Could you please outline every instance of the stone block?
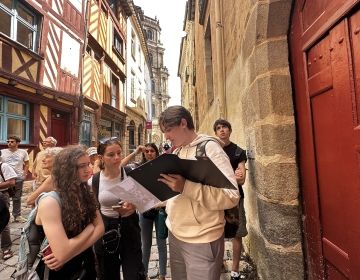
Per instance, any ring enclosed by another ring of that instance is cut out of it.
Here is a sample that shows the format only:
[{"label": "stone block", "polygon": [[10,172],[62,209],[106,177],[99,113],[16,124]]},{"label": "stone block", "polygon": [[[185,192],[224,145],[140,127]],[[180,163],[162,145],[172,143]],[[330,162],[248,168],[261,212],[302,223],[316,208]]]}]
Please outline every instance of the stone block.
[{"label": "stone block", "polygon": [[294,163],[289,163],[275,162],[267,164],[266,166],[257,161],[252,161],[252,171],[254,180],[253,185],[258,193],[271,200],[286,202],[297,200],[299,196],[298,176],[296,164]]},{"label": "stone block", "polygon": [[254,122],[261,120],[267,117],[268,115],[273,114],[280,116],[294,116],[292,93],[291,83],[289,75],[267,75],[269,76],[264,76],[256,80],[247,90],[245,94],[241,105],[242,107],[244,126],[249,127],[253,126]]},{"label": "stone block", "polygon": [[267,39],[268,20],[268,3],[260,2],[259,0],[258,5],[256,11],[256,25],[252,26],[255,27],[256,31],[256,44],[260,44],[261,43]]},{"label": "stone block", "polygon": [[263,44],[258,45],[255,49],[255,54],[256,76],[260,75],[272,70],[280,68],[288,67],[289,63],[288,50],[288,43],[286,39],[282,37],[282,39],[264,42]]},{"label": "stone block", "polygon": [[296,153],[296,147],[295,143],[296,137],[295,124],[282,125],[278,125],[266,124],[256,128],[256,142],[257,146],[256,148],[257,154],[266,156],[270,156],[278,154],[287,157],[294,158]]},{"label": "stone block", "polygon": [[265,76],[257,80],[258,86],[259,104],[258,108],[259,112],[259,118],[263,119],[271,114],[290,116],[294,115],[291,83],[290,79],[290,75],[268,75],[270,76]]},{"label": "stone block", "polygon": [[270,38],[285,35],[287,35],[289,26],[291,10],[292,0],[275,0],[277,1],[272,0],[269,4],[268,11],[268,18],[267,37]]},{"label": "stone block", "polygon": [[264,239],[255,232],[257,231],[251,230],[249,234],[249,249],[250,255],[256,264],[257,266],[257,271],[260,279],[285,280],[304,280],[304,268],[302,252],[296,252],[284,250],[280,251],[266,246]]},{"label": "stone block", "polygon": [[258,210],[259,224],[263,235],[270,243],[278,245],[287,246],[291,246],[295,245],[301,241],[301,234],[300,219],[299,206],[281,204],[268,202],[258,198],[257,204],[258,206]]}]

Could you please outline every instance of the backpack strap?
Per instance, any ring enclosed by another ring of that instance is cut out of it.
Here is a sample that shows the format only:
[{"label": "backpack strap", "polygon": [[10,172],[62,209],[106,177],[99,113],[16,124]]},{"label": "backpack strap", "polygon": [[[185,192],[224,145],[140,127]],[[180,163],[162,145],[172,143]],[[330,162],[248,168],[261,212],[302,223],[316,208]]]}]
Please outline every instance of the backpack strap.
[{"label": "backpack strap", "polygon": [[212,140],[206,140],[208,141],[204,141],[197,145],[196,150],[196,157],[206,157],[206,148],[205,150],[206,144],[210,141]]},{"label": "backpack strap", "polygon": [[196,157],[207,157],[206,150],[206,144],[211,141],[218,143],[216,140],[212,139],[208,139],[208,140],[202,142],[197,145],[196,150]]},{"label": "backpack strap", "polygon": [[[92,180],[92,188],[96,198],[99,203],[99,199],[98,201],[99,192],[100,176],[100,171],[94,174],[93,173]],[[124,172],[124,168],[121,168],[121,179],[122,181],[124,179],[124,175],[126,178],[126,172]]]},{"label": "backpack strap", "polygon": [[2,169],[2,164],[4,163],[0,163],[0,174],[3,180],[4,183],[6,181],[4,177]]},{"label": "backpack strap", "polygon": [[38,205],[40,201],[44,198],[49,196],[55,199],[56,199],[60,206],[61,206],[61,202],[59,194],[55,191],[51,191],[49,192],[44,192],[39,195],[35,202],[35,207],[37,208]]},{"label": "backpack strap", "polygon": [[[206,148],[205,150],[206,144],[210,141],[214,141],[215,143],[215,140],[213,140],[209,139],[209,140],[204,141],[200,143],[196,146],[196,157],[206,157]],[[175,149],[173,153],[174,154],[178,155],[181,149],[181,147],[180,147],[176,149]]]},{"label": "backpack strap", "polygon": [[93,173],[92,182],[92,189],[95,195],[95,197],[99,203],[98,199],[99,191],[100,175],[100,171],[98,172],[94,174]]},{"label": "backpack strap", "polygon": [[[12,276],[16,279],[24,279],[24,277],[33,273],[34,273],[38,265],[42,258],[41,251],[48,245],[48,241],[46,235],[40,246],[39,251],[36,256],[36,257],[32,266],[28,268],[28,255],[30,251],[28,238],[30,234],[29,229],[30,231],[31,224],[35,222],[36,217],[39,203],[42,199],[49,196],[54,198],[61,206],[61,200],[59,194],[54,191],[49,192],[44,192],[39,195],[35,202],[35,207],[30,213],[24,226],[21,231],[19,251],[17,266],[16,270]],[[47,279],[45,274],[44,280]],[[49,273],[45,269],[45,273]]]}]

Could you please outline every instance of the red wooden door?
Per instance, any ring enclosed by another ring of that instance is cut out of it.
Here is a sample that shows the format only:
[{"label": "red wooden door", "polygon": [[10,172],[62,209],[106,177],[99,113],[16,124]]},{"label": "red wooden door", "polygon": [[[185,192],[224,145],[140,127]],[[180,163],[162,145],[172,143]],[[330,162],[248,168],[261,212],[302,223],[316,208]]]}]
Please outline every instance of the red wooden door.
[{"label": "red wooden door", "polygon": [[[353,1],[348,1],[348,7],[344,1],[328,1],[328,6],[322,5],[327,1],[317,1],[316,8],[313,1],[306,7],[306,1],[298,1],[294,12],[291,37],[291,46],[299,141],[299,151],[302,187],[304,201],[305,233],[309,274],[311,279],[360,279],[360,215],[358,215],[360,203],[360,31],[360,13],[352,8]],[[311,13],[305,10],[311,6]],[[322,13],[314,11],[317,7]],[[321,20],[323,14],[328,15]]]},{"label": "red wooden door", "polygon": [[58,142],[57,141],[57,146],[61,146],[61,147],[65,146],[69,144],[69,132],[70,128],[69,123],[68,116],[62,112],[58,112],[54,111],[52,112],[51,125],[51,134]]}]

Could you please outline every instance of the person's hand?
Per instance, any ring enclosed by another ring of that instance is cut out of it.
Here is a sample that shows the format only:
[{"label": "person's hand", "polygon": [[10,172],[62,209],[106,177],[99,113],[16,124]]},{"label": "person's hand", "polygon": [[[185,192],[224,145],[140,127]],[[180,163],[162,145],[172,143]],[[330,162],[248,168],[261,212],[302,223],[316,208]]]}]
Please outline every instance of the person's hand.
[{"label": "person's hand", "polygon": [[118,212],[121,217],[127,217],[131,215],[135,212],[136,208],[134,204],[127,202],[122,202],[120,208],[113,209]]},{"label": "person's hand", "polygon": [[49,269],[53,270],[57,270],[61,269],[61,267],[65,264],[56,259],[56,258],[53,253],[50,254],[44,257],[43,258],[44,263],[48,266]]},{"label": "person's hand", "polygon": [[244,178],[244,174],[242,170],[239,168],[238,167],[235,171],[235,175],[237,180],[242,179]]},{"label": "person's hand", "polygon": [[136,155],[141,153],[145,151],[145,146],[141,145],[140,145],[136,148],[135,153]]},{"label": "person's hand", "polygon": [[185,182],[185,178],[178,174],[161,174],[159,175],[163,178],[159,178],[158,181],[160,181],[167,185],[169,188],[176,192],[180,192],[181,193],[183,191]]},{"label": "person's hand", "polygon": [[31,197],[29,196],[26,200],[27,205],[31,206],[35,206],[35,203]]}]

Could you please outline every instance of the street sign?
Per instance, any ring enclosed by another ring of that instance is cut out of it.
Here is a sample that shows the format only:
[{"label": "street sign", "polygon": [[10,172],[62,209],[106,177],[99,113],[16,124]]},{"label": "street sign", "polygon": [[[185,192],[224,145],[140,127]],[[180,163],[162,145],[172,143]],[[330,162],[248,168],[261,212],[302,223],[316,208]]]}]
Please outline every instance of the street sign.
[{"label": "street sign", "polygon": [[152,129],[152,121],[146,121],[146,129]]}]

